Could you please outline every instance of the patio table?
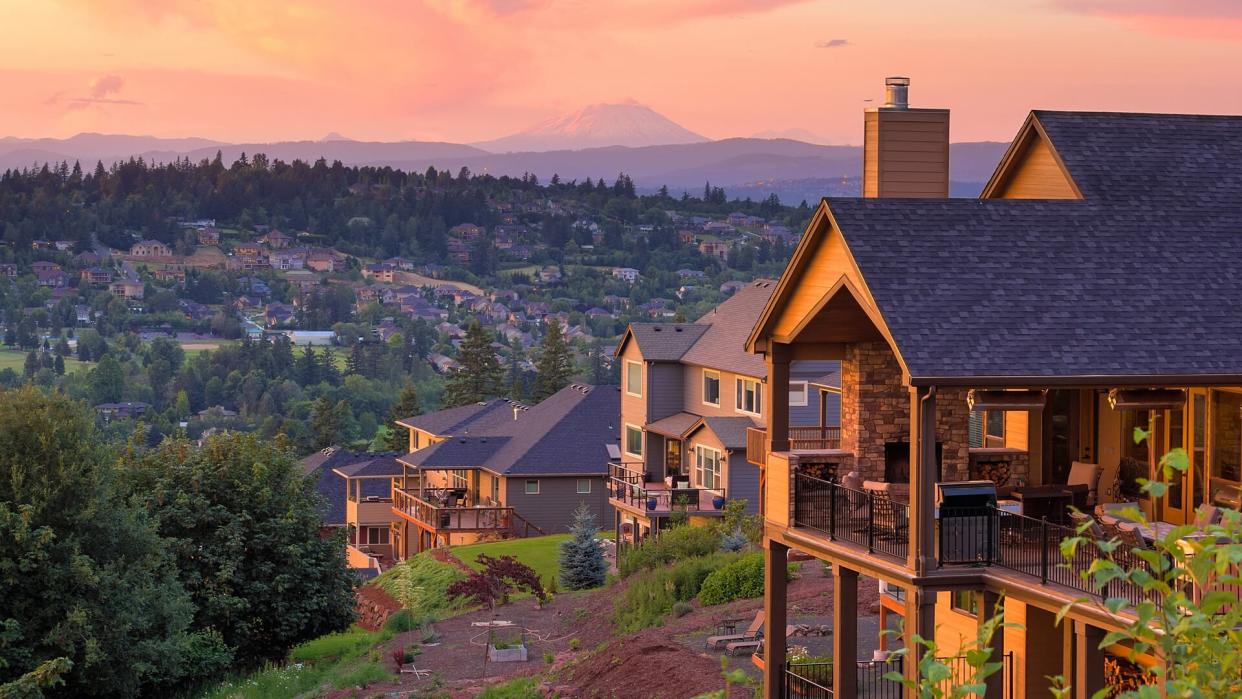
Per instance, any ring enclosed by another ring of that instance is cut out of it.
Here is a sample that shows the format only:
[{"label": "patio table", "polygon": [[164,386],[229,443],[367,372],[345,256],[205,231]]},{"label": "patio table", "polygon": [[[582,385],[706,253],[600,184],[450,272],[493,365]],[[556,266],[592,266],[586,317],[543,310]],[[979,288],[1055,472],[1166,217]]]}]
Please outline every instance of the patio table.
[{"label": "patio table", "polygon": [[1021,503],[1023,516],[1039,519],[1046,518],[1049,522],[1062,523],[1067,519],[1066,508],[1072,501],[1072,493],[1064,486],[1049,485],[1015,487],[1011,497]]}]

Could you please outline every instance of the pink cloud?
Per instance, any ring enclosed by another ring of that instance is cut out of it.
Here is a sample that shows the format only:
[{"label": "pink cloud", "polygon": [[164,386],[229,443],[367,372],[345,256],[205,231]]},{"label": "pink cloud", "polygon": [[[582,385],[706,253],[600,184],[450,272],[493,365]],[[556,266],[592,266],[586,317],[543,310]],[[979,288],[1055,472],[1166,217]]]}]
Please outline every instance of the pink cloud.
[{"label": "pink cloud", "polygon": [[1052,5],[1067,12],[1091,15],[1110,19],[1149,34],[1201,39],[1212,39],[1242,42],[1242,3],[1235,0],[1195,0],[1188,2],[1184,0],[1053,0]]}]

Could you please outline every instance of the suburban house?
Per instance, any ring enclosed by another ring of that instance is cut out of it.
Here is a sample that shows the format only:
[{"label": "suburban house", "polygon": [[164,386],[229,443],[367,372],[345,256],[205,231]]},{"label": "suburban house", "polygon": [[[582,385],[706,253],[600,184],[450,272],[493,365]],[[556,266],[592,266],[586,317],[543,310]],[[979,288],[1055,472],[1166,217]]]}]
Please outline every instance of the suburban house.
[{"label": "suburban house", "polygon": [[139,300],[143,298],[145,293],[145,284],[139,280],[126,278],[114,281],[108,286],[111,293],[122,298]]},{"label": "suburban house", "polygon": [[400,420],[397,424],[410,431],[410,453],[397,458],[403,469],[392,488],[392,544],[399,560],[432,547],[473,542],[485,537],[533,535],[568,531],[574,510],[585,503],[600,522],[611,521],[606,483],[610,445],[614,450],[620,399],[617,386],[569,385],[533,407],[498,399]]},{"label": "suburban house", "polygon": [[[748,285],[694,323],[632,323],[620,339],[615,355],[621,364],[620,453],[610,466],[610,499],[615,511],[614,525],[620,542],[635,542],[657,533],[672,515],[684,513],[694,521],[720,516],[726,499],[746,500],[748,512],[758,512],[760,500],[760,469],[746,459],[748,439],[761,438],[768,411],[763,405],[769,379],[764,361],[744,350],[745,340],[776,285],[773,281],[759,280]],[[799,362],[784,399],[800,446],[837,446],[836,361]]]},{"label": "suburban house", "polygon": [[[1004,668],[987,679],[986,697],[1048,697],[1048,676],[1066,676],[1076,697],[1141,679],[1134,664],[1158,661],[1103,642],[1148,594],[1124,582],[1110,584],[1107,596],[1128,601],[1114,614],[1081,576],[1101,553],[1087,546],[1067,564],[1057,546],[1074,531],[1067,506],[1074,504],[1125,543],[1113,553],[1125,566],[1143,565],[1132,551],[1166,524],[1142,529],[1110,515],[1107,505],[1132,492],[1134,477],[1154,477],[1153,456],[1181,446],[1192,464],[1159,499],[1138,502],[1154,522],[1205,522],[1220,507],[1238,508],[1242,480],[1242,278],[1233,264],[1242,254],[1242,117],[1038,111],[1030,113],[979,199],[947,199],[948,111],[908,109],[905,80],[891,81],[887,104],[866,114],[863,199],[822,200],[745,344],[766,364],[768,427],[756,460],[764,464],[765,624],[784,629],[789,612],[784,571],[790,548],[833,564],[834,592],[832,692],[839,697],[874,695],[880,673],[864,673],[858,655],[858,588],[860,575],[883,582],[885,606],[904,618],[905,645],[912,648],[912,634],[935,640],[951,656],[1002,603],[1008,627],[992,638],[992,658]],[[796,449],[783,395],[796,360],[837,360],[842,368],[840,446],[809,451]],[[786,657],[786,637],[772,633],[762,655],[767,697],[779,697],[791,687],[824,686]],[[1152,452],[1131,440],[1134,426],[1153,430]],[[904,663],[906,677],[917,676],[915,663]]]},{"label": "suburban house", "polygon": [[392,479],[402,472],[393,453],[377,453],[355,452],[334,445],[310,455],[301,462],[304,474],[315,477],[316,487],[322,497],[320,513],[326,529],[347,528],[347,558],[351,567],[368,577],[382,571],[393,561],[390,535]]},{"label": "suburban house", "polygon": [[172,256],[172,251],[168,246],[158,241],[149,239],[138,242],[131,247],[129,254],[134,257],[143,258],[164,258]]},{"label": "suburban house", "polygon": [[362,274],[364,278],[371,279],[381,283],[393,283],[396,269],[393,265],[386,263],[374,263],[365,265],[362,269]]}]

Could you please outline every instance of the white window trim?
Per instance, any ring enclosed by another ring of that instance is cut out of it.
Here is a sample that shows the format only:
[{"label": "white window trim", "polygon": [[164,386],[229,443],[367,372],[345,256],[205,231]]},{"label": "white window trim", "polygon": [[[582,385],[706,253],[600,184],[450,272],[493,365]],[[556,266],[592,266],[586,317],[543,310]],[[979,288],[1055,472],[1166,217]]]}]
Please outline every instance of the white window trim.
[{"label": "white window trim", "polygon": [[695,444],[694,449],[695,458],[694,467],[692,472],[693,486],[701,488],[706,488],[700,474],[699,456],[701,452],[711,452],[715,458],[716,468],[714,473],[717,477],[716,482],[712,488],[714,490],[721,490],[724,477],[722,452],[715,448],[699,444]]},{"label": "white window trim", "polygon": [[635,453],[628,450],[629,441],[628,434],[631,429],[638,431],[642,437],[640,437],[640,450],[645,448],[645,433],[639,426],[627,423],[623,425],[622,451],[627,455],[636,457],[640,459],[644,458],[643,453]]},{"label": "white window trim", "polygon": [[[757,416],[761,416],[763,383],[756,379],[740,376],[735,378],[735,412],[748,415]],[[756,410],[752,412],[742,407],[743,403],[742,397],[745,393],[744,386],[747,383],[753,383],[756,387]]]},{"label": "white window trim", "polygon": [[[631,360],[626,360],[625,390],[627,395],[638,397],[642,397],[643,381],[643,366],[642,362]],[[638,368],[640,380],[639,381],[639,392],[635,393],[629,390],[629,382],[630,372],[633,371],[634,367]]]},{"label": "white window trim", "polygon": [[792,407],[805,407],[809,405],[809,395],[810,387],[808,381],[790,381],[789,384],[792,388],[795,385],[800,385],[802,388],[802,398],[801,402],[794,402],[791,392],[789,404]]},{"label": "white window trim", "polygon": [[[704,369],[702,373],[701,390],[702,404],[720,408],[721,390],[721,386],[722,382],[720,372],[714,370]],[[709,375],[714,375],[717,383],[717,399],[714,403],[707,400],[706,395],[706,383]]]},{"label": "white window trim", "polygon": [[[590,494],[592,491],[592,484],[591,479],[576,479],[576,494]],[[585,484],[586,488],[585,490],[581,489],[583,484]]]},{"label": "white window trim", "polygon": [[[524,486],[524,494],[529,495],[539,495],[541,490],[541,484],[539,479],[526,479]],[[530,491],[530,485],[533,483],[535,487],[534,491]]]}]

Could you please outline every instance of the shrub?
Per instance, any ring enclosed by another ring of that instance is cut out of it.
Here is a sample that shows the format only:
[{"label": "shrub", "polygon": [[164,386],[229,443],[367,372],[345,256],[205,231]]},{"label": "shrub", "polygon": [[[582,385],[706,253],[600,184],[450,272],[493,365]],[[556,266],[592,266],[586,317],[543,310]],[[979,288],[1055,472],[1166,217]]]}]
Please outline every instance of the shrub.
[{"label": "shrub", "polygon": [[581,645],[580,639],[574,638],[569,641],[569,649],[575,652],[579,650]]},{"label": "shrub", "polygon": [[544,651],[543,658],[546,664],[550,665],[554,664],[555,660],[555,654],[551,651]]},{"label": "shrub", "polygon": [[384,630],[391,633],[398,633],[407,631],[414,627],[417,623],[412,612],[408,609],[401,609],[389,616],[385,621],[383,625]]},{"label": "shrub", "polygon": [[661,532],[658,538],[646,541],[640,546],[623,551],[618,562],[618,567],[622,575],[627,577],[641,570],[654,568],[693,557],[703,557],[718,551],[721,543],[721,533],[712,527],[701,527],[679,526]]},{"label": "shrub", "polygon": [[365,688],[372,684],[390,679],[393,675],[377,663],[366,663],[333,679],[334,686],[338,689],[344,689],[352,687],[360,687]]},{"label": "shrub", "polygon": [[448,596],[466,598],[475,603],[491,609],[498,605],[507,603],[510,595],[515,589],[529,592],[542,602],[549,598],[544,590],[538,575],[532,568],[518,561],[511,556],[492,557],[481,553],[476,559],[484,569],[474,572],[466,578],[450,585],[447,591]]},{"label": "shrub", "polygon": [[747,535],[739,528],[724,535],[721,539],[721,550],[728,552],[739,552],[746,548],[749,543]]},{"label": "shrub", "polygon": [[701,604],[708,606],[722,604],[738,599],[762,597],[764,589],[764,559],[762,551],[743,555],[734,561],[711,572],[703,582],[698,596]]},{"label": "shrub", "polygon": [[361,655],[381,640],[382,634],[355,627],[347,631],[325,635],[297,646],[290,653],[290,657],[294,662],[309,663],[313,664],[328,661],[337,661],[342,659]]},{"label": "shrub", "polygon": [[667,567],[644,571],[636,575],[627,589],[614,603],[614,622],[621,633],[630,633],[646,628],[662,625],[665,617],[670,613],[677,602],[685,602],[698,595],[703,582],[712,571],[737,559],[735,554],[714,553],[710,555],[687,558]]},{"label": "shrub", "polygon": [[595,517],[586,505],[582,504],[575,511],[571,529],[572,537],[561,543],[559,560],[560,580],[566,590],[580,590],[598,587],[604,585],[608,567],[601,548],[595,537],[597,530]]},{"label": "shrub", "polygon": [[685,616],[693,611],[693,605],[687,602],[678,601],[672,607],[672,612],[674,616],[679,618]]}]

